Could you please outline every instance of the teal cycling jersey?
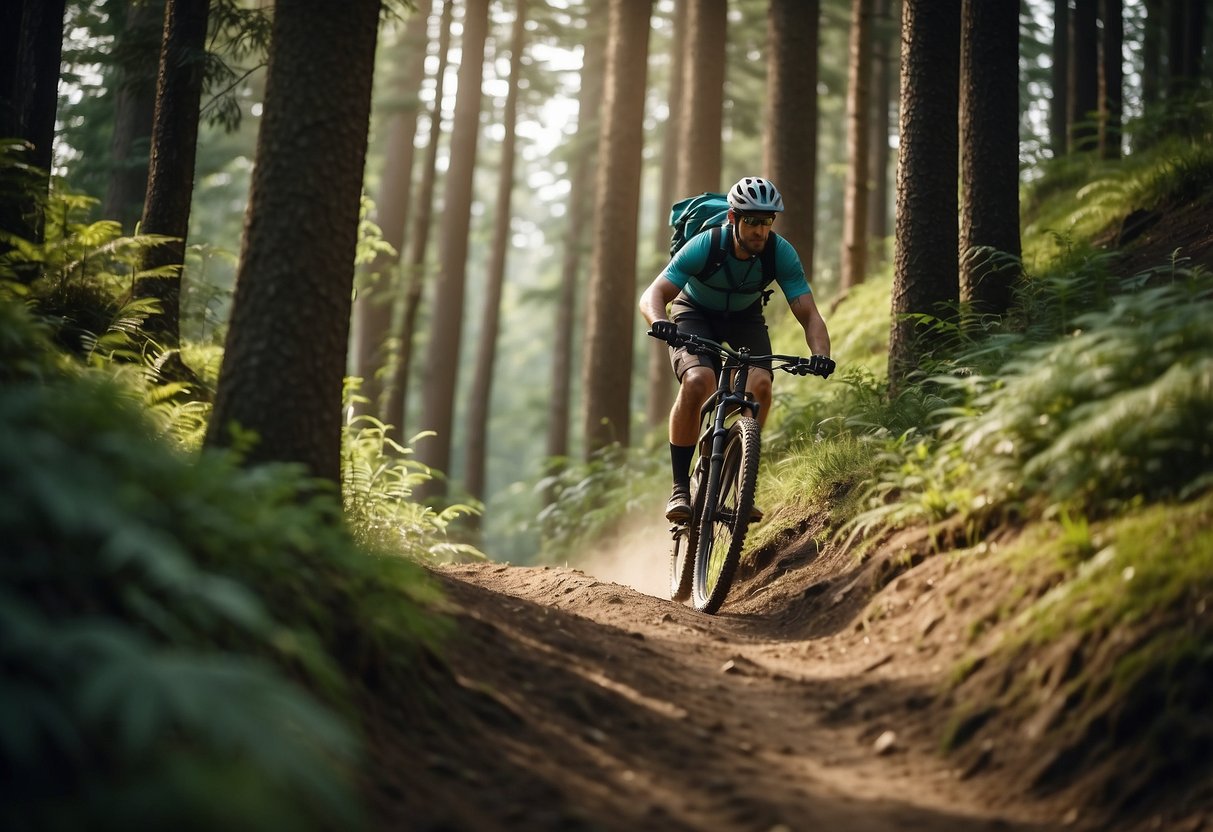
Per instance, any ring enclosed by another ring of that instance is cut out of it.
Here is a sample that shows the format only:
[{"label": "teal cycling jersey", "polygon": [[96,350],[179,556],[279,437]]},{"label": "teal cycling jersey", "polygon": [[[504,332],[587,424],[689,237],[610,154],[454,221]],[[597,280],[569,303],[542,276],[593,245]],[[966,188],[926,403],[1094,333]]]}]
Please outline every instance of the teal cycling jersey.
[{"label": "teal cycling jersey", "polygon": [[[722,242],[729,250],[722,267],[701,279],[695,276],[707,265],[712,235],[705,231],[694,236],[672,258],[661,275],[673,283],[696,305],[707,310],[720,312],[744,310],[758,301],[764,288],[762,264],[757,256],[748,260],[739,260],[732,251],[732,233],[720,234]],[[769,241],[775,244],[776,281],[789,302],[802,295],[811,293],[800,259],[793,246],[781,237],[773,234]]]}]

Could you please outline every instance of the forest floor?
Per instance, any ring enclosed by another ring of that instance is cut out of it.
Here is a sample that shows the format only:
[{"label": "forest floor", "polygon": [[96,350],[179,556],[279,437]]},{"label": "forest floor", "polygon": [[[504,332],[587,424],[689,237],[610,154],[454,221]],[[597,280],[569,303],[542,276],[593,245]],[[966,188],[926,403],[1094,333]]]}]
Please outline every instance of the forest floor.
[{"label": "forest floor", "polygon": [[[657,515],[576,569],[483,563],[434,570],[456,624],[453,638],[417,678],[418,696],[369,696],[364,703],[375,778],[367,787],[378,827],[415,830],[844,830],[1140,830],[1213,831],[1213,783],[1175,791],[1124,756],[1107,755],[1067,773],[1068,757],[1030,742],[1042,723],[1069,718],[1055,707],[1058,672],[1051,691],[1034,691],[1045,704],[1026,717],[985,702],[971,741],[944,748],[963,710],[956,679],[999,635],[997,623],[1019,576],[985,554],[1014,541],[1016,529],[991,531],[978,548],[954,553],[937,534],[914,528],[886,538],[861,556],[842,546],[818,547],[819,528],[806,518],[780,540],[747,555],[728,601],[716,616],[705,616],[668,598],[668,536]],[[1213,269],[1213,210],[1203,201],[1148,219],[1120,260],[1126,273],[1164,263],[1173,250]],[[1039,664],[1073,661],[1062,653],[1024,659]],[[1007,667],[1002,677],[1025,676],[1030,667]]]}]

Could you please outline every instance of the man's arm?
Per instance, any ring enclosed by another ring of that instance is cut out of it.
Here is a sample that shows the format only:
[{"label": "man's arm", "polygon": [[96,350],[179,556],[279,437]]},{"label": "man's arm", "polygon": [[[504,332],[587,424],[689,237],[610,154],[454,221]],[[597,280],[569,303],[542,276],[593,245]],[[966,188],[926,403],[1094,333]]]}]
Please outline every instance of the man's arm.
[{"label": "man's arm", "polygon": [[680,288],[662,273],[654,280],[641,296],[638,309],[650,327],[654,321],[667,320],[667,307],[679,294]]},{"label": "man's arm", "polygon": [[825,323],[818,309],[814,299],[812,293],[806,293],[792,299],[789,303],[791,309],[804,330],[807,344],[813,355],[830,356],[831,352],[830,337]]}]

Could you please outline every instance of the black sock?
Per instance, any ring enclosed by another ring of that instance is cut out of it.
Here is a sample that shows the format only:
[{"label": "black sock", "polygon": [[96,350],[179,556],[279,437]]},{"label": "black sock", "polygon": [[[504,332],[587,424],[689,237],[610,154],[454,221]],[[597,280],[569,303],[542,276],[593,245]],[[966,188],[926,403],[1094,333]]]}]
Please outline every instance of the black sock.
[{"label": "black sock", "polygon": [[689,490],[690,476],[690,467],[696,446],[681,446],[670,443],[670,449],[673,479],[675,487],[681,486],[684,490]]}]

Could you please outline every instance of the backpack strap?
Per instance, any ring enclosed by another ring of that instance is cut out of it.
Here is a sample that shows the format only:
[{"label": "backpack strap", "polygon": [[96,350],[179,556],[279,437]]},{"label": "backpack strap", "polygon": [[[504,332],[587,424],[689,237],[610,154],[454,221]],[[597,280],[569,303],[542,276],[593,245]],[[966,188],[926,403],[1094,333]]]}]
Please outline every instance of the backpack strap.
[{"label": "backpack strap", "polygon": [[[718,225],[710,228],[711,240],[709,254],[704,266],[694,277],[703,280],[722,267],[727,257],[727,243],[731,241],[731,227],[729,231],[729,241],[722,240],[725,233],[726,226]],[[771,231],[768,241],[760,256],[760,260],[763,276],[763,289],[777,279],[777,263],[776,249],[778,242],[778,235]]]},{"label": "backpack strap", "polygon": [[728,253],[722,240],[725,226],[717,225],[711,228],[709,232],[711,237],[708,256],[703,267],[695,276],[699,280],[704,280],[723,266]]}]

